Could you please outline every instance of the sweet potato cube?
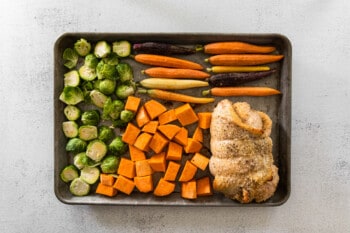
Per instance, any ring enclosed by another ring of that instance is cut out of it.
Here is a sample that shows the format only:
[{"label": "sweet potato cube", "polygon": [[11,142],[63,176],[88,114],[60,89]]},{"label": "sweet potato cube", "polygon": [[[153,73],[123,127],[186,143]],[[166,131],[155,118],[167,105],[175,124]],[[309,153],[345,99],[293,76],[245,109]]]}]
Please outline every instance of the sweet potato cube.
[{"label": "sweet potato cube", "polygon": [[200,152],[201,148],[202,148],[202,144],[199,142],[195,140],[192,139],[194,138],[188,138],[188,142],[186,146],[184,148],[185,152],[188,153],[193,153]]},{"label": "sweet potato cube", "polygon": [[138,177],[139,176],[134,177],[134,182],[136,187],[139,191],[143,193],[147,193],[153,191],[153,179],[151,175],[146,176]]},{"label": "sweet potato cube", "polygon": [[98,194],[99,194],[111,197],[115,196],[117,193],[117,189],[114,188],[114,187],[107,185],[105,185],[101,183],[99,183],[97,187],[95,192]]},{"label": "sweet potato cube", "polygon": [[187,160],[185,164],[179,179],[180,182],[185,182],[189,181],[193,179],[197,171],[197,167],[191,163],[191,162]]},{"label": "sweet potato cube", "polygon": [[173,141],[174,141],[183,146],[186,146],[188,143],[188,131],[185,127],[181,127],[181,128],[178,133],[174,136]]},{"label": "sweet potato cube", "polygon": [[147,133],[141,133],[137,138],[134,144],[133,145],[140,150],[145,151],[147,151],[149,147],[148,147],[150,142],[152,139],[152,135]]},{"label": "sweet potato cube", "polygon": [[101,175],[100,173],[100,183],[107,186],[113,186],[114,182],[115,182],[115,178],[112,176],[111,175],[102,173]]},{"label": "sweet potato cube", "polygon": [[181,128],[179,126],[172,124],[167,124],[165,125],[159,125],[158,128],[159,131],[170,140],[172,140],[175,135],[179,132]]},{"label": "sweet potato cube", "polygon": [[169,161],[167,168],[164,175],[164,180],[171,181],[175,181],[179,170],[181,166],[180,164],[173,161]]},{"label": "sweet potato cube", "polygon": [[159,123],[158,121],[151,121],[149,122],[143,126],[142,130],[140,131],[145,132],[152,134],[154,134],[157,130]]},{"label": "sweet potato cube", "polygon": [[195,180],[191,180],[191,181],[181,183],[181,197],[187,199],[196,199],[197,197],[196,185],[196,181]]},{"label": "sweet potato cube", "polygon": [[207,167],[209,162],[209,158],[205,156],[200,153],[197,152],[193,157],[192,156],[191,162],[200,169],[204,171]]},{"label": "sweet potato cube", "polygon": [[148,160],[138,160],[140,161],[135,161],[135,166],[136,176],[140,177],[144,176],[148,176],[153,174],[153,171],[151,167],[148,162]]},{"label": "sweet potato cube", "polygon": [[122,157],[121,158],[119,164],[118,171],[117,169],[117,174],[127,177],[131,179],[134,177],[135,177],[135,166],[134,162],[126,158]]},{"label": "sweet potato cube", "polygon": [[140,129],[131,123],[128,123],[128,124],[124,133],[122,136],[122,141],[130,145],[134,144],[135,141],[141,131],[140,130]]},{"label": "sweet potato cube", "polygon": [[158,116],[159,124],[162,125],[167,124],[176,120],[177,120],[177,118],[175,114],[175,110],[173,109],[171,109],[167,111]]},{"label": "sweet potato cube", "polygon": [[157,117],[163,113],[167,110],[165,106],[158,102],[158,101],[152,99],[148,101],[144,104],[144,106],[151,120],[155,119]]},{"label": "sweet potato cube", "polygon": [[203,142],[203,133],[201,128],[200,127],[196,127],[196,128],[193,134],[192,138],[197,141],[202,142]]},{"label": "sweet potato cube", "polygon": [[137,124],[140,128],[146,124],[150,121],[150,117],[148,115],[147,111],[146,111],[144,106],[141,106],[138,111],[135,118]]},{"label": "sweet potato cube", "polygon": [[208,129],[210,128],[212,113],[210,112],[201,112],[197,114],[199,120],[198,125],[201,129]]},{"label": "sweet potato cube", "polygon": [[158,132],[156,132],[153,136],[151,141],[149,145],[150,148],[156,153],[160,153],[165,147],[168,143],[168,139],[160,133]]},{"label": "sweet potato cube", "polygon": [[165,172],[166,168],[166,154],[165,152],[161,152],[157,154],[153,154],[148,161],[149,164],[154,172]]},{"label": "sweet potato cube", "polygon": [[139,105],[141,101],[141,99],[137,97],[131,95],[129,96],[128,97],[124,108],[126,109],[124,110],[129,110],[135,113],[136,112],[137,112]]},{"label": "sweet potato cube", "polygon": [[210,178],[207,176],[202,178],[201,178],[197,180],[197,196],[208,196],[213,195],[213,191],[212,190]]},{"label": "sweet potato cube", "polygon": [[184,104],[176,108],[175,109],[175,114],[178,120],[181,124],[182,126],[186,126],[196,122],[198,121],[198,118],[195,112],[189,103]]},{"label": "sweet potato cube", "polygon": [[133,180],[127,178],[121,175],[120,174],[116,180],[115,184],[112,186],[119,191],[120,191],[128,195],[130,195],[133,190],[134,190],[135,184],[133,181]]},{"label": "sweet potato cube", "polygon": [[161,178],[158,183],[155,189],[154,190],[153,194],[156,196],[167,196],[174,192],[175,188],[175,183],[173,182],[167,181],[162,178]]},{"label": "sweet potato cube", "polygon": [[181,160],[182,156],[182,146],[174,142],[170,141],[168,145],[167,153],[166,158],[168,160],[174,160],[178,161]]},{"label": "sweet potato cube", "polygon": [[145,160],[146,158],[145,152],[140,150],[140,149],[137,148],[132,145],[129,145],[129,151],[130,157],[132,161]]}]

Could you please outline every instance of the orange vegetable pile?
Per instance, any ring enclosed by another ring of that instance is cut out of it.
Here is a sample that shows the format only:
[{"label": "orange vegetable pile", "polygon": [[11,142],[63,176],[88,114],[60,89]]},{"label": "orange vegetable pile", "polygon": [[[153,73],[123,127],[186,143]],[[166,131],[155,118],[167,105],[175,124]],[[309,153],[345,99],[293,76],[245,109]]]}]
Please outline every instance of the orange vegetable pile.
[{"label": "orange vegetable pile", "polygon": [[[142,104],[138,97],[133,96],[127,101],[134,104],[131,105],[127,104],[129,110],[135,111],[135,121],[128,124],[122,136],[122,141],[129,145],[129,153],[122,156],[118,167],[117,174],[101,174],[99,183],[95,193],[111,197],[121,193],[132,196],[132,192],[151,193],[155,196],[161,197],[170,195],[175,192],[180,192],[181,197],[187,199],[195,199],[200,196],[207,196],[213,194],[209,175],[201,176],[198,171],[206,171],[208,168],[209,158],[201,152],[203,140],[203,131],[208,130],[210,126],[211,116],[211,112],[202,112],[196,113],[190,104],[186,103],[172,109],[168,109],[158,101],[151,99]],[[192,134],[189,128],[190,126],[196,128]],[[180,191],[176,190],[178,186]]]}]

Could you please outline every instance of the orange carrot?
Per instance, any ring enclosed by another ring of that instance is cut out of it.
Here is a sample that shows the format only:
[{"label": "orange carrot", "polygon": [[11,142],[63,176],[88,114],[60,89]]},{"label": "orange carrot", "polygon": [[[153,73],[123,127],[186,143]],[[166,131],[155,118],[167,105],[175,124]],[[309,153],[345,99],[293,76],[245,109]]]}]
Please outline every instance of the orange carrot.
[{"label": "orange carrot", "polygon": [[147,175],[149,176],[135,177],[134,178],[134,182],[136,187],[139,191],[143,193],[147,193],[153,191],[153,179],[151,175]]},{"label": "orange carrot", "polygon": [[131,95],[129,96],[128,97],[124,108],[127,110],[129,110],[133,112],[137,112],[137,110],[141,101],[141,99],[137,97]]},{"label": "orange carrot", "polygon": [[162,178],[161,178],[158,183],[155,189],[154,190],[153,194],[156,196],[167,196],[174,192],[175,188],[175,183],[168,181],[167,181]]},{"label": "orange carrot", "polygon": [[189,161],[187,160],[185,164],[179,179],[180,182],[185,182],[189,181],[193,179],[197,171],[197,167]]},{"label": "orange carrot", "polygon": [[160,55],[146,54],[138,54],[133,58],[138,62],[145,64],[155,66],[167,67],[172,68],[180,68],[189,69],[202,70],[203,66],[197,63],[188,60],[176,58],[174,57]]},{"label": "orange carrot", "polygon": [[100,173],[100,183],[102,183],[104,185],[108,186],[112,186],[114,184],[115,180],[115,178],[111,175],[102,173],[101,175]]},{"label": "orange carrot", "polygon": [[151,77],[156,78],[184,78],[201,79],[205,79],[210,77],[211,76],[207,73],[199,70],[189,69],[170,68],[160,67],[154,67],[146,69],[141,72],[144,73]]},{"label": "orange carrot", "polygon": [[212,56],[205,60],[207,61],[213,65],[232,66],[255,65],[259,65],[271,63],[276,62],[280,60],[285,56],[281,55],[258,54],[221,54],[223,55],[218,55]]},{"label": "orange carrot", "polygon": [[203,95],[207,95],[210,94],[214,96],[225,96],[223,97],[232,96],[265,96],[276,95],[281,94],[281,92],[275,89],[267,87],[216,87],[209,90],[206,90],[202,92]]},{"label": "orange carrot", "polygon": [[171,109],[161,114],[158,118],[159,124],[162,125],[167,124],[176,120],[177,120],[175,113],[175,110],[173,109]]},{"label": "orange carrot", "polygon": [[141,106],[136,115],[135,119],[138,126],[139,127],[141,127],[148,123],[150,121],[150,117],[149,117],[147,112],[144,106]]},{"label": "orange carrot", "polygon": [[140,150],[144,151],[148,151],[150,141],[152,140],[152,135],[148,133],[141,133],[137,138],[134,143],[133,145]]},{"label": "orange carrot", "polygon": [[151,120],[155,119],[157,117],[163,113],[167,110],[165,106],[158,102],[158,101],[152,99],[148,101],[144,104],[144,106]]},{"label": "orange carrot", "polygon": [[159,124],[159,122],[157,121],[151,121],[149,122],[143,126],[142,130],[140,131],[145,132],[152,134],[154,134],[156,131]]},{"label": "orange carrot", "polygon": [[195,180],[191,180],[191,181],[181,183],[181,197],[187,199],[196,199],[197,197],[196,185],[196,181]]},{"label": "orange carrot", "polygon": [[133,190],[134,190],[135,184],[133,181],[121,175],[119,175],[113,187],[114,188],[128,195],[130,195]]},{"label": "orange carrot", "polygon": [[199,120],[198,125],[201,129],[209,129],[210,127],[212,113],[210,112],[199,112],[197,115]]},{"label": "orange carrot", "polygon": [[151,141],[149,145],[150,148],[156,153],[160,153],[168,143],[168,139],[161,134],[162,133],[156,132],[153,136]]},{"label": "orange carrot", "polygon": [[197,196],[208,196],[213,195],[213,193],[211,185],[210,178],[208,176],[198,179],[196,184],[197,184],[196,188],[197,192]]},{"label": "orange carrot", "polygon": [[203,133],[201,128],[197,126],[193,134],[192,138],[197,141],[202,142],[203,142]]},{"label": "orange carrot", "polygon": [[175,108],[175,114],[178,120],[182,125],[182,126],[186,126],[196,122],[198,121],[198,118],[195,112],[191,106],[191,105],[187,103]]},{"label": "orange carrot", "polygon": [[188,138],[188,142],[186,146],[184,147],[184,151],[187,153],[193,153],[200,152],[201,148],[202,148],[202,144],[201,143],[197,141],[192,138]]},{"label": "orange carrot", "polygon": [[204,52],[208,54],[231,54],[250,53],[270,53],[276,50],[276,48],[272,46],[266,46],[256,45],[248,43],[235,41],[231,41],[233,42],[217,42],[211,43],[204,45]]},{"label": "orange carrot", "polygon": [[173,139],[176,142],[183,146],[186,146],[188,143],[188,130],[184,127],[182,127],[178,133],[177,133]]},{"label": "orange carrot", "polygon": [[140,134],[140,129],[131,123],[128,123],[128,124],[124,133],[122,136],[122,141],[130,145],[132,145],[135,141],[138,136],[139,132]]},{"label": "orange carrot", "polygon": [[173,161],[169,161],[167,168],[164,175],[164,180],[171,181],[175,181],[179,170],[181,166],[180,164]]},{"label": "orange carrot", "polygon": [[209,158],[208,158],[205,156],[197,152],[192,158],[191,161],[192,165],[193,164],[200,169],[204,171],[208,165],[209,163]]},{"label": "orange carrot", "polygon": [[134,161],[142,160],[146,159],[146,157],[145,152],[140,150],[132,145],[129,145],[129,152],[131,160]]},{"label": "orange carrot", "polygon": [[164,124],[166,125],[162,125],[158,126],[158,130],[165,136],[170,140],[172,140],[175,135],[179,132],[181,128],[179,126],[172,124]]},{"label": "orange carrot", "polygon": [[152,98],[155,98],[170,101],[175,101],[189,103],[205,104],[214,102],[216,100],[213,98],[208,98],[196,97],[183,94],[174,92],[161,90],[157,89],[139,89],[137,93],[141,93],[146,94]]},{"label": "orange carrot", "polygon": [[111,197],[115,196],[117,193],[117,189],[113,188],[114,187],[107,185],[102,184],[104,183],[99,183],[97,187],[95,192],[98,194],[99,194]]},{"label": "orange carrot", "polygon": [[182,157],[182,146],[174,142],[170,141],[168,147],[166,158],[168,160],[175,160],[180,161]]},{"label": "orange carrot", "polygon": [[126,158],[122,157],[121,157],[119,165],[117,172],[118,175],[124,176],[133,179],[131,178],[135,177],[135,166],[134,162]]},{"label": "orange carrot", "polygon": [[149,163],[148,164],[148,160],[138,160],[140,161],[135,161],[135,166],[136,176],[140,177],[144,176],[148,176],[153,174],[153,171]]},{"label": "orange carrot", "polygon": [[148,161],[149,164],[154,172],[165,172],[166,170],[166,154],[165,152],[161,152],[157,154],[153,154]]}]

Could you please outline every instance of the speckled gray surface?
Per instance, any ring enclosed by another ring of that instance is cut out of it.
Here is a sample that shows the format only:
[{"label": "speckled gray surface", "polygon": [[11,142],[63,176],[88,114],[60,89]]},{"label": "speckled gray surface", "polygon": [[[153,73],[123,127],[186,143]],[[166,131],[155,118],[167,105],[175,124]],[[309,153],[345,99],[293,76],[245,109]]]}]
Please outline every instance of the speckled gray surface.
[{"label": "speckled gray surface", "polygon": [[[0,12],[1,31],[0,44],[0,96],[1,100],[0,127],[1,136],[0,147],[2,181],[0,187],[0,232],[12,233],[19,232],[196,232],[349,232],[350,226],[350,91],[349,67],[350,47],[350,2],[345,0],[325,1],[220,1],[155,1],[105,1],[101,3],[90,1],[57,1],[31,0],[25,1],[13,0],[3,3]],[[293,43],[292,156],[292,191],[289,199],[283,206],[270,208],[207,208],[111,206],[72,206],[63,204],[56,199],[53,188],[53,43],[63,32],[215,32],[238,33],[265,33],[274,32],[285,34]]]}]

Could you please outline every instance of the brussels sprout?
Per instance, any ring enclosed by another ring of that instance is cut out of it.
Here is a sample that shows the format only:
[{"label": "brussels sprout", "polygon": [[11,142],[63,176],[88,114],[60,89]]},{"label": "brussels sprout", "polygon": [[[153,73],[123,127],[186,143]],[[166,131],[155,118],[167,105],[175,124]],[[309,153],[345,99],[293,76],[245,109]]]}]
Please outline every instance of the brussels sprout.
[{"label": "brussels sprout", "polygon": [[126,57],[130,55],[131,51],[131,45],[128,41],[125,40],[121,41],[117,41],[112,44],[113,53],[114,51],[118,56],[122,57]]},{"label": "brussels sprout", "polygon": [[70,191],[73,195],[78,196],[84,196],[89,194],[91,188],[89,184],[84,181],[79,177],[73,180],[70,185]]},{"label": "brussels sprout", "polygon": [[102,79],[104,80],[100,80],[99,87],[99,89],[103,94],[108,95],[112,95],[110,94],[114,93],[116,85],[116,81],[111,79]]},{"label": "brussels sprout", "polygon": [[94,55],[98,58],[103,58],[107,57],[107,56],[111,51],[111,46],[105,41],[99,41],[95,46],[94,51]]},{"label": "brussels sprout", "polygon": [[93,69],[96,69],[96,67],[99,61],[97,57],[93,54],[88,54],[87,56],[86,54],[84,61],[84,65],[89,67]]},{"label": "brussels sprout", "polygon": [[77,87],[65,86],[63,90],[59,97],[60,100],[68,105],[75,105],[83,101],[84,101],[84,95],[82,91],[79,87]]},{"label": "brussels sprout", "polygon": [[74,121],[80,118],[81,114],[81,110],[77,107],[73,105],[67,105],[64,109],[64,113],[67,119],[71,121]]},{"label": "brussels sprout", "polygon": [[81,169],[85,167],[86,166],[90,166],[94,165],[94,162],[87,156],[85,152],[81,152],[81,153],[76,154],[73,159],[73,162],[75,166],[79,169]]},{"label": "brussels sprout", "polygon": [[64,86],[70,86],[77,87],[80,83],[80,79],[79,74],[77,70],[72,70],[64,74]]},{"label": "brussels sprout", "polygon": [[119,75],[120,81],[123,82],[132,81],[133,79],[133,73],[132,69],[130,65],[126,63],[119,63],[116,67],[117,70]]},{"label": "brussels sprout", "polygon": [[90,97],[93,104],[98,107],[101,108],[103,108],[106,101],[107,101],[108,97],[101,92],[97,90],[92,90],[90,93]]},{"label": "brussels sprout", "polygon": [[112,128],[103,125],[99,127],[98,138],[99,139],[105,142],[107,142],[112,139],[115,135],[115,134]]},{"label": "brussels sprout", "polygon": [[120,118],[122,121],[129,122],[134,118],[134,113],[132,111],[128,110],[123,110],[122,112],[121,110],[120,117]]},{"label": "brussels sprout", "polygon": [[74,68],[77,64],[79,57],[79,56],[76,51],[70,48],[66,48],[63,53],[64,66],[65,66],[70,69]]},{"label": "brussels sprout", "polygon": [[95,79],[97,76],[96,70],[95,69],[90,67],[86,65],[84,65],[79,68],[79,74],[81,78],[87,81],[91,81]]},{"label": "brussels sprout", "polygon": [[81,56],[85,56],[90,52],[91,48],[91,44],[83,38],[79,40],[74,44],[74,48],[77,53]]},{"label": "brussels sprout", "polygon": [[89,110],[84,112],[83,112],[81,116],[81,120],[84,125],[93,125],[95,126],[99,124],[100,118],[99,112],[96,110]]},{"label": "brussels sprout", "polygon": [[97,138],[98,136],[98,131],[96,126],[92,125],[84,125],[80,127],[79,126],[78,134],[80,139],[84,140],[85,141],[89,141]]},{"label": "brussels sprout", "polygon": [[116,138],[112,140],[112,142],[108,145],[108,149],[111,153],[115,154],[120,155],[124,154],[127,150],[128,146],[122,141],[122,137],[121,136],[117,136]]},{"label": "brussels sprout", "polygon": [[66,121],[62,123],[62,128],[64,133],[67,138],[72,138],[77,137],[78,133],[78,127],[79,127],[77,123],[74,121]]},{"label": "brussels sprout", "polygon": [[103,60],[101,60],[98,64],[96,68],[96,71],[98,79],[112,79],[116,80],[118,78],[117,73],[116,67],[114,65],[110,65],[103,62]]},{"label": "brussels sprout", "polygon": [[86,166],[81,170],[81,174],[80,176],[82,180],[91,185],[95,183],[96,183],[99,178],[100,174],[100,170],[98,168],[94,167],[90,167]]},{"label": "brussels sprout", "polygon": [[66,151],[75,153],[79,153],[85,151],[87,146],[87,143],[81,139],[77,138],[73,138],[69,140],[66,145]]},{"label": "brussels sprout", "polygon": [[118,119],[120,115],[120,113],[124,108],[124,102],[120,100],[114,100],[113,102],[111,98],[108,98],[107,101],[106,101],[103,109],[102,118],[106,120],[112,119],[113,120]]},{"label": "brussels sprout", "polygon": [[76,178],[78,178],[79,174],[77,168],[73,165],[68,165],[63,169],[62,170],[60,174],[60,178],[63,179],[61,180],[67,183],[75,179]]},{"label": "brussels sprout", "polygon": [[104,63],[111,65],[115,65],[114,66],[118,64],[119,62],[119,58],[117,54],[113,52],[111,53],[107,56],[108,57],[103,58]]},{"label": "brussels sprout", "polygon": [[120,158],[114,155],[107,155],[102,161],[100,166],[103,173],[116,173],[117,171],[120,159]]},{"label": "brussels sprout", "polygon": [[113,120],[112,123],[113,127],[120,128],[125,128],[127,126],[128,122],[126,122],[120,119],[115,119],[117,120]]},{"label": "brussels sprout", "polygon": [[93,160],[93,161],[98,162],[106,155],[108,149],[106,145],[103,141],[96,139],[95,139],[88,144],[86,152],[86,155]]},{"label": "brussels sprout", "polygon": [[129,85],[128,85],[122,84],[124,85],[119,85],[116,90],[116,94],[118,98],[122,99],[126,99],[129,96],[134,94],[135,92],[135,90],[133,86]]}]

